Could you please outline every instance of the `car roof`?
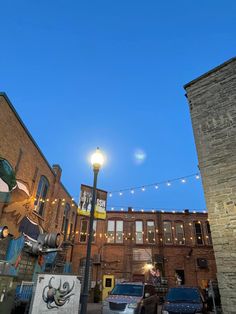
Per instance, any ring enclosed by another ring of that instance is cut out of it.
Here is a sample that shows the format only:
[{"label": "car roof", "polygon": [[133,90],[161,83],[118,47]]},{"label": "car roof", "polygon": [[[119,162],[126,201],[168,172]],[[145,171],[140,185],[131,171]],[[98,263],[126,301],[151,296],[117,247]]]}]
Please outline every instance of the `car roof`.
[{"label": "car roof", "polygon": [[184,289],[182,288],[189,289],[193,289],[200,290],[200,288],[195,286],[188,286],[182,285],[180,286],[171,287],[168,289]]},{"label": "car roof", "polygon": [[144,283],[140,282],[121,282],[117,284],[126,284],[139,285],[144,285]]}]

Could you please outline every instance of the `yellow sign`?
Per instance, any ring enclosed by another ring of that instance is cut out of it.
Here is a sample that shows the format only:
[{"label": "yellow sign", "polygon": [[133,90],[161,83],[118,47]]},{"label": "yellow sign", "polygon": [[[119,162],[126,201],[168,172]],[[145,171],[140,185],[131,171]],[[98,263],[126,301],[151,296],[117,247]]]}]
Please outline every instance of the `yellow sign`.
[{"label": "yellow sign", "polygon": [[[92,194],[93,188],[89,186],[83,185],[81,185],[81,191],[79,204],[78,209],[78,214],[85,216],[90,216],[91,209],[92,205]],[[97,189],[96,192],[96,200],[94,216],[95,219],[106,219],[106,210],[107,192],[102,190]]]},{"label": "yellow sign", "polygon": [[107,297],[109,292],[113,289],[115,284],[115,280],[114,275],[103,275],[103,285],[102,296],[102,300],[103,300]]}]

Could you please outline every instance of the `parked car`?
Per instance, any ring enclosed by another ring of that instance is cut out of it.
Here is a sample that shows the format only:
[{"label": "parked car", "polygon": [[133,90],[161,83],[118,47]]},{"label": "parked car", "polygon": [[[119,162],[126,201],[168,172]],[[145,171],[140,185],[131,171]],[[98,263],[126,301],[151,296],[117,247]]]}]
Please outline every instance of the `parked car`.
[{"label": "parked car", "polygon": [[162,307],[162,314],[188,314],[207,313],[207,306],[202,294],[201,294],[200,290],[196,287],[177,286],[179,287],[177,287],[169,288],[169,289],[165,298],[165,301]]},{"label": "parked car", "polygon": [[127,314],[156,314],[158,305],[158,298],[155,289],[153,285],[135,282],[126,282],[124,283],[120,283],[116,285],[107,298],[103,301],[102,310],[102,314],[120,314],[118,313]]}]

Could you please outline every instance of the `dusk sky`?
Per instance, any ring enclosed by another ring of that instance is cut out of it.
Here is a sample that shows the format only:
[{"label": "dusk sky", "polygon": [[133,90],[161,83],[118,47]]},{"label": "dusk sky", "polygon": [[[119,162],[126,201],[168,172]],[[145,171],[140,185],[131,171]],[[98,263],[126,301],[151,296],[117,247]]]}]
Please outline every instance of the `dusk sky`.
[{"label": "dusk sky", "polygon": [[[88,155],[99,146],[106,154],[107,162],[100,172],[98,180],[98,187],[110,192],[169,180],[198,172],[198,163],[188,105],[183,85],[223,62],[235,56],[236,38],[236,1],[203,0],[195,1],[184,0],[174,1],[133,1],[129,0],[111,1],[63,1],[59,0],[19,1],[1,1],[0,38],[1,55],[0,62],[0,90],[6,93],[25,124],[51,165],[55,163],[60,164],[63,170],[62,181],[72,196],[78,199],[81,184],[92,185],[93,173],[88,161]],[[147,209],[157,208],[162,209],[202,209],[206,208],[201,181],[192,177],[185,183],[176,180],[170,187],[163,183],[157,190],[154,186],[147,188],[145,192],[140,189],[133,194],[129,191],[120,196],[116,192],[108,201],[108,209],[114,207],[118,209],[129,206]]]}]

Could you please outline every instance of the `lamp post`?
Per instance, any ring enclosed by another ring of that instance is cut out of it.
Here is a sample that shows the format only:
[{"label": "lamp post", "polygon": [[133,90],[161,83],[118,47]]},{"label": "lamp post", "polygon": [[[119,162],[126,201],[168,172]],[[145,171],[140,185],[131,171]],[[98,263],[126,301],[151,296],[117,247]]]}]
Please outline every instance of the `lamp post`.
[{"label": "lamp post", "polygon": [[80,314],[85,314],[87,313],[87,309],[89,281],[89,270],[90,266],[91,248],[92,241],[93,235],[93,228],[94,214],[96,202],[96,193],[97,181],[98,173],[100,169],[104,162],[104,158],[99,149],[98,147],[96,151],[91,157],[91,163],[93,167],[94,176],[93,187],[92,201],[91,208],[89,223],[89,230],[87,247],[86,260],[84,277],[83,286],[83,290],[81,296],[81,310]]}]

